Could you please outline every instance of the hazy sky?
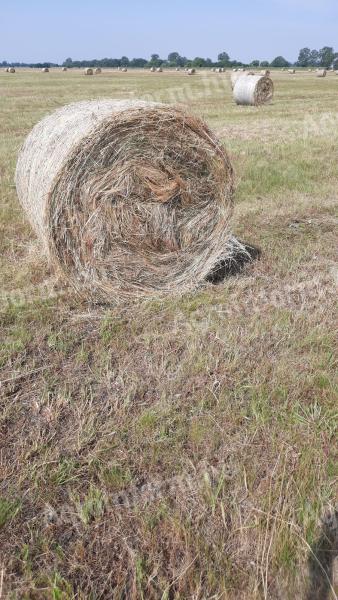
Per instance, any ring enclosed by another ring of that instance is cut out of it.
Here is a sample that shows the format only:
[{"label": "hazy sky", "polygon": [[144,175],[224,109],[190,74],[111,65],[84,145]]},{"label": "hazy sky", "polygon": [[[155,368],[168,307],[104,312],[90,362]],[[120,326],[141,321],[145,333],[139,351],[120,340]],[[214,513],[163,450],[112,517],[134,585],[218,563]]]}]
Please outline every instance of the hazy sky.
[{"label": "hazy sky", "polygon": [[151,53],[157,53],[165,59],[170,51],[176,51],[190,58],[197,56],[216,58],[219,52],[227,51],[231,58],[245,61],[271,59],[280,54],[293,61],[297,59],[299,48],[306,46],[318,49],[325,45],[334,46],[338,51],[338,0],[169,0],[165,2],[150,0],[137,1],[87,0],[0,0],[0,60],[31,62],[45,61],[62,62],[65,58],[84,59],[127,56],[148,58]]}]

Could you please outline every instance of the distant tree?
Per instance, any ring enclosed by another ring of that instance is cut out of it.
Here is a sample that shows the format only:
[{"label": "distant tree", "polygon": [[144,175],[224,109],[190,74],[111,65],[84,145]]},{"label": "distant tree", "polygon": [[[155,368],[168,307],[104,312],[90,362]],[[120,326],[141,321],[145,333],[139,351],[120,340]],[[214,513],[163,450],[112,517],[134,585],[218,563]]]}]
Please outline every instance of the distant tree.
[{"label": "distant tree", "polygon": [[253,60],[250,64],[250,66],[255,67],[259,67],[260,63],[260,61],[258,60]]},{"label": "distant tree", "polygon": [[301,67],[307,67],[310,65],[311,61],[311,52],[310,48],[305,47],[299,51],[298,62],[297,60],[297,65]]},{"label": "distant tree", "polygon": [[170,52],[168,56],[168,63],[170,63],[174,66],[176,66],[178,65],[178,61],[180,58],[180,56],[178,52]]},{"label": "distant tree", "polygon": [[335,56],[335,55],[334,51],[332,47],[323,47],[319,52],[319,65],[325,68],[329,68],[332,64],[334,60]]},{"label": "distant tree", "polygon": [[129,61],[130,62],[128,57],[124,56],[122,56],[120,60],[121,66],[125,67],[129,65]]},{"label": "distant tree", "polygon": [[144,68],[145,66],[148,62],[146,59],[140,58],[133,58],[129,63],[130,66],[138,68]]},{"label": "distant tree", "polygon": [[159,66],[161,65],[163,61],[160,58],[158,54],[152,54],[149,63],[152,66]]},{"label": "distant tree", "polygon": [[[290,66],[290,64],[284,57],[280,56],[277,56],[271,63],[271,67],[274,67],[281,68]],[[263,66],[262,62],[261,65],[262,66]]]},{"label": "distant tree", "polygon": [[269,62],[267,61],[261,61],[260,64],[261,67],[266,68],[270,66]]},{"label": "distant tree", "polygon": [[221,52],[218,56],[218,61],[220,64],[221,62],[223,66],[225,66],[229,65],[230,61],[230,57],[229,57],[228,53],[224,52]]},{"label": "distant tree", "polygon": [[199,57],[195,57],[193,61],[192,62],[192,66],[195,67],[204,67],[206,64],[206,62],[204,58]]},{"label": "distant tree", "polygon": [[334,61],[333,64],[333,68],[336,70],[338,70],[338,53],[335,53]]},{"label": "distant tree", "polygon": [[309,65],[311,66],[315,66],[318,64],[319,58],[319,53],[316,49],[312,50],[310,54]]}]

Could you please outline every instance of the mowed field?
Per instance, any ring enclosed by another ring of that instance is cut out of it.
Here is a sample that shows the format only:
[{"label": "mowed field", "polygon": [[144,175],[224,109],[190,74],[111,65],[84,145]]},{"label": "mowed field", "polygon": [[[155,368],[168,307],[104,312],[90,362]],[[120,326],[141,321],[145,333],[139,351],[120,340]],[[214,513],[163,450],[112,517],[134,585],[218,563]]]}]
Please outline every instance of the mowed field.
[{"label": "mowed field", "polygon": [[[0,74],[0,597],[32,599],[239,600],[305,598],[317,572],[321,587],[311,599],[335,598],[334,591],[316,558],[331,555],[332,541],[321,538],[320,518],[334,509],[337,501],[336,442],[337,404],[335,311],[338,277],[336,257],[338,180],[337,161],[338,125],[338,76],[316,78],[314,73],[272,73],[276,92],[272,105],[259,108],[235,106],[227,74],[198,73],[190,78],[183,73],[113,72],[86,78],[81,71],[43,73],[18,69],[16,74]],[[115,307],[90,306],[76,299],[49,267],[17,201],[13,179],[18,149],[33,125],[45,115],[71,101],[101,97],[150,99],[183,104],[206,120],[228,148],[236,173],[234,232],[241,240],[260,246],[263,256],[240,274],[181,298]]]}]

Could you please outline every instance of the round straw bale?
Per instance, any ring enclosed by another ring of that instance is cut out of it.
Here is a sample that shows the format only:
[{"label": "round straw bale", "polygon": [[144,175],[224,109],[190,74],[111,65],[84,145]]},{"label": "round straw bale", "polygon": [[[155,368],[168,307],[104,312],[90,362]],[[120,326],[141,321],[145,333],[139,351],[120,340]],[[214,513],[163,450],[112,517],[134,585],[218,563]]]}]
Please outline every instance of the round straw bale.
[{"label": "round straw bale", "polygon": [[67,70],[67,67],[63,67],[62,70],[64,72],[68,71]]},{"label": "round straw bale", "polygon": [[233,89],[234,98],[237,104],[242,105],[247,105],[256,106],[268,103],[272,100],[274,88],[272,80],[268,77],[257,75],[251,76],[243,76],[238,78]]},{"label": "round straw bale", "polygon": [[150,72],[155,72],[156,71],[155,67],[151,67],[150,70]]},{"label": "round straw bale", "polygon": [[192,75],[196,74],[196,69],[194,68],[190,68],[187,72],[188,75]]},{"label": "round straw bale", "polygon": [[294,69],[288,69],[288,73],[293,74],[297,73],[296,72],[296,70]]},{"label": "round straw bale", "polygon": [[88,76],[93,75],[93,69],[91,68],[87,68],[84,70],[84,74]]},{"label": "round straw bale", "polygon": [[127,72],[128,68],[127,70],[127,67],[124,67],[120,69],[122,73],[123,72]]},{"label": "round straw bale", "polygon": [[233,207],[233,171],[227,153],[204,122],[180,109],[166,105],[138,101],[106,99],[75,103],[62,108],[45,118],[34,127],[20,151],[16,172],[16,185],[19,199],[49,258],[60,274],[81,295],[96,302],[116,302],[130,298],[167,296],[194,289],[204,280],[221,255],[232,256],[235,241],[228,229]]},{"label": "round straw bale", "polygon": [[100,67],[96,67],[98,68],[95,68],[94,74],[100,74],[102,73],[102,69]]},{"label": "round straw bale", "polygon": [[245,72],[241,71],[237,71],[230,74],[230,76],[231,86],[233,90],[238,79],[242,77],[246,77],[249,75],[254,75],[254,72],[252,71]]},{"label": "round straw bale", "polygon": [[162,72],[163,71],[162,67],[157,67],[156,71],[158,72]]},{"label": "round straw bale", "polygon": [[260,71],[260,74],[265,76],[269,77],[271,73],[270,70],[266,69],[264,69]]},{"label": "round straw bale", "polygon": [[317,70],[316,75],[318,77],[326,77],[327,73],[326,69],[320,69],[322,70]]},{"label": "round straw bale", "polygon": [[8,73],[13,73],[11,74],[15,73],[15,68],[13,67],[9,67],[8,69]]},{"label": "round straw bale", "polygon": [[49,68],[45,67],[46,68],[42,68],[41,71],[43,73],[48,73],[49,72]]}]

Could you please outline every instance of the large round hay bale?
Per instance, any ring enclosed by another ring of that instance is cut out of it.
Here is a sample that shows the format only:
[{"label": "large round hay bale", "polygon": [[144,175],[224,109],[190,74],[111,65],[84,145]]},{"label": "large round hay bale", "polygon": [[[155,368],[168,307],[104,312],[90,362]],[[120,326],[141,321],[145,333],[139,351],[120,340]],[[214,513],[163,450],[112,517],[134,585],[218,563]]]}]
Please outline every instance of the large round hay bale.
[{"label": "large round hay bale", "polygon": [[288,69],[288,73],[291,74],[295,74],[296,72],[296,70],[294,69]]},{"label": "large round hay bale", "polygon": [[93,75],[93,69],[91,68],[86,68],[84,71],[84,75],[89,76]]},{"label": "large round hay bale", "polygon": [[267,77],[270,77],[271,73],[269,69],[264,69],[260,71],[260,74]]},{"label": "large round hay bale", "polygon": [[187,72],[188,75],[192,75],[196,74],[196,69],[194,68],[190,68]]},{"label": "large round hay bale", "polygon": [[272,80],[268,77],[257,75],[251,75],[247,76],[243,76],[238,78],[234,86],[233,91],[235,102],[239,105],[246,105],[257,106],[265,104],[271,101],[273,97],[274,88]]},{"label": "large round hay bale", "polygon": [[150,70],[150,72],[154,72],[153,73],[156,71],[155,67],[151,67]]},{"label": "large round hay bale", "polygon": [[318,77],[326,77],[327,73],[326,69],[319,69],[321,70],[317,70],[316,75]]},{"label": "large round hay bale", "polygon": [[41,69],[41,72],[44,73],[48,73],[49,72],[49,68],[45,67]]},{"label": "large round hay bale", "polygon": [[8,73],[14,74],[16,72],[14,67],[9,67],[8,69]]},{"label": "large round hay bale", "polygon": [[180,71],[180,67],[176,67],[176,69],[175,69],[178,73]]},{"label": "large round hay bale", "polygon": [[62,71],[65,72],[67,71],[67,67],[62,67]]},{"label": "large round hay bale", "polygon": [[230,75],[231,86],[233,90],[238,79],[242,77],[246,77],[250,75],[254,75],[254,72],[252,71],[245,71],[245,72],[237,70],[236,72],[232,72]]},{"label": "large round hay bale", "polygon": [[18,197],[50,260],[58,269],[59,273],[83,296],[97,302],[111,302],[129,298],[165,296],[194,289],[205,278],[221,255],[231,255],[234,243],[228,228],[233,206],[233,172],[227,153],[203,121],[178,108],[139,101],[106,99],[74,103],[58,110],[37,124],[27,138],[19,154],[16,172],[16,182]]},{"label": "large round hay bale", "polygon": [[156,72],[162,72],[163,71],[162,67],[157,67]]},{"label": "large round hay bale", "polygon": [[98,68],[95,68],[94,74],[100,74],[102,73],[102,69],[100,67],[96,67]]},{"label": "large round hay bale", "polygon": [[121,70],[121,72],[127,72],[128,68],[127,70],[127,67],[123,67],[119,70]]}]

